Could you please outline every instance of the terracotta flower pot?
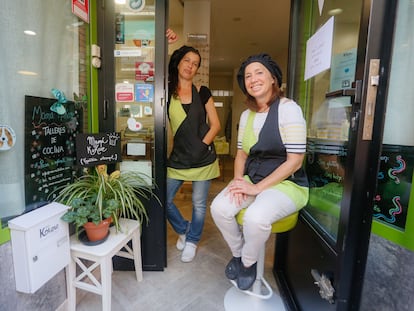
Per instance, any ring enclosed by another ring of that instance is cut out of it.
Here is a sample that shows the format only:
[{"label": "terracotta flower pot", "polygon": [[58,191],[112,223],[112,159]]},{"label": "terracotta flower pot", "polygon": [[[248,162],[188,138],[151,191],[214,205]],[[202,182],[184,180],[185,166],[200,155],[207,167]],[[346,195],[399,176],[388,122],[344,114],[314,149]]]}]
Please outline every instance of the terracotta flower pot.
[{"label": "terracotta flower pot", "polygon": [[94,241],[98,241],[103,239],[107,236],[109,229],[109,227],[112,221],[111,217],[101,221],[97,226],[95,223],[91,222],[84,224],[84,228],[89,241],[94,242]]}]

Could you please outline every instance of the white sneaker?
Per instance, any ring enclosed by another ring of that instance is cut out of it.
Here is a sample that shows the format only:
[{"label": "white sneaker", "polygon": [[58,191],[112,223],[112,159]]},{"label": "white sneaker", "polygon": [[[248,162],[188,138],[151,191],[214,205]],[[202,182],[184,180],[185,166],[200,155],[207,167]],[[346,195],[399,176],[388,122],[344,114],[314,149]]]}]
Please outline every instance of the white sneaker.
[{"label": "white sneaker", "polygon": [[180,234],[177,240],[176,247],[177,249],[181,251],[183,250],[185,246],[186,236],[185,234]]},{"label": "white sneaker", "polygon": [[190,242],[186,242],[185,245],[181,258],[181,261],[184,262],[191,262],[194,258],[196,254],[196,251],[197,245],[194,244]]}]

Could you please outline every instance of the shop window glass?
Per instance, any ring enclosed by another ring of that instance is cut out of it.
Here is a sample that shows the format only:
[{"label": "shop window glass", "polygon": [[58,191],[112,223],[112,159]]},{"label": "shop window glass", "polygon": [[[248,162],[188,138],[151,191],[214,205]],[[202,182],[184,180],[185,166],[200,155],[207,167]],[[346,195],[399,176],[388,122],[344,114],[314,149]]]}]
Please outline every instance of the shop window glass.
[{"label": "shop window glass", "polygon": [[0,170],[0,217],[3,227],[7,224],[7,220],[28,211],[25,201],[24,162],[26,150],[24,146],[25,128],[25,95],[52,98],[51,88],[60,89],[66,96],[68,100],[85,99],[86,93],[86,33],[87,25],[73,14],[71,8],[71,1],[63,0],[14,0],[12,1],[3,1],[0,13],[1,41],[0,57],[2,61],[2,67],[0,77],[0,128],[7,137],[0,144],[10,144],[13,140],[13,146],[9,148],[0,148]]},{"label": "shop window glass", "polygon": [[414,3],[410,1],[400,1],[398,5],[393,42],[390,76],[389,80],[382,150],[378,180],[377,193],[375,197],[374,212],[373,217],[381,226],[374,223],[374,232],[393,240],[414,250],[413,228],[409,225],[414,216],[412,211],[414,203],[412,189],[414,166],[414,124],[413,120],[414,112],[414,91],[411,77],[414,66],[414,35],[411,30],[414,26],[414,21],[412,17],[414,10]]}]

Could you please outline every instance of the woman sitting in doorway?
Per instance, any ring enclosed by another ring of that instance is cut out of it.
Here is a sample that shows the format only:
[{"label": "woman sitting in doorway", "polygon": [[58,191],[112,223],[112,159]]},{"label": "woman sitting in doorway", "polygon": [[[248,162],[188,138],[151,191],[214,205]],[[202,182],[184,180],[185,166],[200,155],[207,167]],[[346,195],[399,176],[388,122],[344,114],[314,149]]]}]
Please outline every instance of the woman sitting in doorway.
[{"label": "woman sitting in doorway", "polygon": [[[213,201],[211,207],[211,214],[229,247],[233,256],[224,271],[228,279],[235,280],[240,290],[247,290],[252,286],[256,278],[256,265],[260,250],[270,236],[272,224],[304,207],[308,199],[308,181],[302,166],[306,149],[306,125],[300,106],[290,99],[283,97],[281,93],[282,73],[276,62],[268,54],[257,54],[249,57],[241,66],[237,77],[239,86],[247,98],[246,102],[247,108],[240,117],[236,156],[234,164],[234,178],[225,189],[221,191]],[[243,221],[242,232],[235,217],[243,208],[247,208]]]}]

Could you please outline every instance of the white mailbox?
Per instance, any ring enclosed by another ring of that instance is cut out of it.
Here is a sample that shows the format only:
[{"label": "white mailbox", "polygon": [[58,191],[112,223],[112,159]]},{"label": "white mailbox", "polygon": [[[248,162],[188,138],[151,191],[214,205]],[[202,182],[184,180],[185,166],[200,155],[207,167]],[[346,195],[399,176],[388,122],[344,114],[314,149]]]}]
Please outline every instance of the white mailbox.
[{"label": "white mailbox", "polygon": [[16,290],[25,293],[33,293],[37,290],[61,270],[69,264],[70,258],[69,231],[67,223],[61,220],[61,216],[68,210],[68,206],[53,202],[9,221],[8,224],[10,229],[15,277],[16,283]]}]

